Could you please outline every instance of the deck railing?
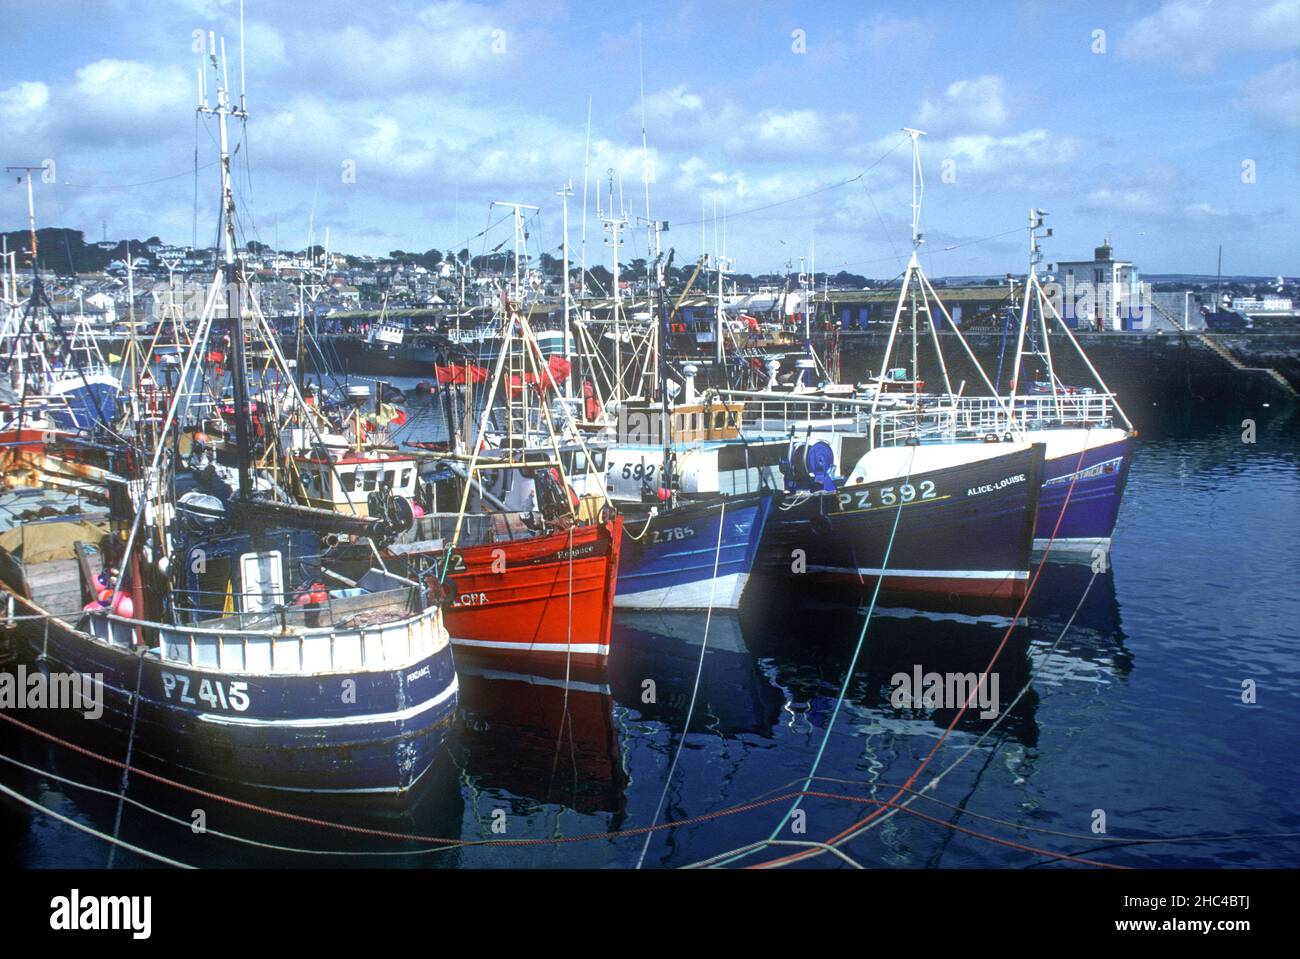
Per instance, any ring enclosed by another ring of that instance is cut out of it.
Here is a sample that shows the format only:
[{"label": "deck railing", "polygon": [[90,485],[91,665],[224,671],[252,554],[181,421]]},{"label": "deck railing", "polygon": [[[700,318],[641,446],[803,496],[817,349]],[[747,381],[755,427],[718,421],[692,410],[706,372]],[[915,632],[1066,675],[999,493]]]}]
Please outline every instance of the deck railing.
[{"label": "deck railing", "polygon": [[922,396],[914,406],[910,395],[882,395],[873,414],[871,399],[823,396],[813,394],[718,391],[728,401],[745,403],[741,426],[749,433],[784,434],[808,432],[870,436],[871,448],[913,442],[937,442],[1005,434],[1047,428],[1112,426],[1114,412],[1113,394],[1105,392],[1033,395],[940,398]]},{"label": "deck railing", "polygon": [[1106,392],[1019,395],[1012,397],[964,397],[956,400],[959,432],[965,434],[1031,430],[1070,427],[1108,427],[1113,424],[1114,410],[1113,394]]},{"label": "deck railing", "polygon": [[344,626],[245,629],[232,622],[183,626],[133,620],[106,613],[88,615],[86,629],[95,638],[120,646],[131,644],[138,629],[159,636],[157,654],[164,663],[239,673],[310,674],[364,671],[384,671],[403,667],[432,655],[449,642],[439,606],[392,621]]}]

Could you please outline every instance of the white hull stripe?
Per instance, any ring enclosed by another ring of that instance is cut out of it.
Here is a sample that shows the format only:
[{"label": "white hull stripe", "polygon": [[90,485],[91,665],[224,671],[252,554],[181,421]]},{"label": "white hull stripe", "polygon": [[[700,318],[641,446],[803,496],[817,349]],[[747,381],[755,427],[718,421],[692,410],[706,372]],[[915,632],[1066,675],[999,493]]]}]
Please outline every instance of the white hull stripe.
[{"label": "white hull stripe", "polygon": [[[1111,537],[1079,537],[1073,538],[1059,537],[1051,541],[1052,552],[1060,551],[1071,552],[1085,551],[1089,552],[1098,547],[1109,550],[1111,542]],[[1033,549],[1040,552],[1045,551],[1049,542],[1049,538],[1036,538],[1033,542]]]},{"label": "white hull stripe", "polygon": [[458,692],[458,677],[453,676],[451,683],[436,697],[400,711],[351,717],[338,717],[274,720],[206,713],[199,716],[202,721],[220,725],[263,727],[301,728],[318,727],[337,727],[408,720],[444,703]]},{"label": "white hull stripe", "polygon": [[532,643],[465,639],[452,637],[453,645],[512,650],[519,652],[552,652],[565,653],[566,651],[574,653],[608,655],[609,646],[595,643]]},{"label": "white hull stripe", "polygon": [[827,572],[876,576],[883,575],[888,578],[949,579],[1028,579],[1028,570],[932,570],[861,568],[809,565],[807,569],[813,572]]},{"label": "white hull stripe", "polygon": [[748,573],[733,573],[717,577],[716,581],[708,579],[674,586],[627,592],[620,588],[615,594],[615,607],[619,609],[654,610],[667,610],[672,609],[693,610],[708,609],[711,601],[713,609],[737,609],[749,577]]},{"label": "white hull stripe", "polygon": [[467,675],[485,679],[506,681],[521,682],[531,685],[565,688],[575,691],[607,695],[611,693],[610,685],[574,680],[570,679],[567,684],[564,680],[503,670],[471,667],[458,667],[458,672],[463,675]]}]

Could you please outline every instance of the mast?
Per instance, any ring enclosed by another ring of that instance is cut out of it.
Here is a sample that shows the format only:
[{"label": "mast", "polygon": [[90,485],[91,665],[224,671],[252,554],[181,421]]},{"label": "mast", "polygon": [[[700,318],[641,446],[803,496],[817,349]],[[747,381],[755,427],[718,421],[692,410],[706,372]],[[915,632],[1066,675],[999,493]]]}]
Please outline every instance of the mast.
[{"label": "mast", "polygon": [[21,173],[23,181],[25,181],[29,222],[29,231],[33,269],[36,269],[38,247],[35,223],[34,204],[32,185],[32,173],[43,168],[30,166],[11,166],[6,168],[7,172],[14,172]]},{"label": "mast", "polygon": [[715,320],[715,362],[720,374],[724,361],[724,275],[732,261],[722,256],[718,256],[718,279],[716,295]]},{"label": "mast", "polygon": [[[664,279],[665,267],[660,258],[656,257],[655,267],[659,320],[659,342],[657,352],[657,364],[660,399],[660,430],[663,456],[660,476],[663,488],[671,492],[672,486],[671,465],[670,404],[668,386],[666,348],[668,341],[668,330],[669,316],[665,302]],[[657,244],[659,231],[657,223],[655,230]],[[673,254],[670,250],[669,261],[670,266]]]},{"label": "mast", "polygon": [[[643,182],[648,249],[647,258],[647,284],[653,281],[661,284],[663,277],[658,271],[660,266],[659,229],[657,224],[651,220],[650,201],[650,171],[644,101],[644,70],[643,47],[641,25],[638,21],[638,60],[640,83],[640,106],[643,161]],[[654,266],[649,265],[651,254],[654,258]],[[653,240],[653,251],[649,248]]]},{"label": "mast", "polygon": [[586,292],[587,288],[586,253],[587,210],[588,196],[590,185],[589,171],[592,98],[589,94],[587,117],[586,140],[584,159],[584,185],[580,253],[580,296],[583,300],[585,309]]},{"label": "mast", "polygon": [[[571,362],[573,354],[571,334],[571,321],[570,312],[571,304],[569,263],[568,198],[574,194],[571,179],[557,193],[562,199],[562,229],[563,233],[562,244],[563,268],[563,313],[564,353],[566,361]],[[572,399],[572,375],[565,378],[565,397]]]},{"label": "mast", "polygon": [[[871,416],[874,421],[905,302],[914,279],[920,296],[919,302],[914,300],[914,309],[923,311],[930,329],[933,345],[948,397],[954,397],[950,378],[940,342],[932,302],[954,333],[959,344],[991,395],[997,400],[997,392],[966,340],[957,327],[921,267],[918,254],[923,237],[920,227],[920,217],[924,186],[920,162],[919,139],[925,132],[912,128],[902,128],[911,137],[913,152],[912,199],[912,251],[902,282],[875,392],[872,399]],[[913,393],[918,393],[916,364],[912,370]],[[913,323],[913,349],[916,345],[915,317]]]},{"label": "mast", "polygon": [[218,117],[224,219],[223,270],[227,295],[227,313],[231,338],[232,364],[232,380],[240,496],[246,500],[252,496],[248,382],[241,303],[241,271],[235,255],[235,207],[228,138],[227,117],[247,118],[244,108],[232,108],[225,73],[225,56],[224,37],[221,42],[221,61],[218,63],[216,33],[209,31],[209,59],[214,71],[219,71],[216,107],[209,107],[204,97],[198,111]]},{"label": "mast", "polygon": [[626,228],[629,220],[625,212],[615,216],[613,210],[613,178],[614,172],[612,168],[607,171],[609,179],[609,208],[603,216],[597,211],[606,229],[610,231],[610,237],[607,241],[611,246],[613,258],[612,282],[613,286],[613,307],[612,311],[614,346],[614,369],[615,379],[612,399],[623,399],[623,374],[620,317],[621,307],[621,299],[619,253],[621,242],[620,238],[622,230]]},{"label": "mast", "polygon": [[[1214,309],[1216,313],[1220,310],[1221,295],[1222,259],[1222,243],[1218,247],[1218,255],[1216,273],[1216,281]],[[34,234],[33,229],[33,248],[35,243]],[[30,196],[30,181],[29,183],[29,198]]]}]

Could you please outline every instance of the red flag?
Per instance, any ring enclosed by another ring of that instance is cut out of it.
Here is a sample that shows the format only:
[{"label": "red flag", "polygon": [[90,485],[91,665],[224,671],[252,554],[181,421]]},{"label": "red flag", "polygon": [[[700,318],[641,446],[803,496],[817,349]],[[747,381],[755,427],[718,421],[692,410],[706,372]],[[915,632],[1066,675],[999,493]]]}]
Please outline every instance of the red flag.
[{"label": "red flag", "polygon": [[468,380],[467,377],[467,367],[462,365],[435,366],[436,380],[441,384],[463,385],[467,382],[478,383],[486,381],[490,374],[486,368],[475,366],[468,366]]}]

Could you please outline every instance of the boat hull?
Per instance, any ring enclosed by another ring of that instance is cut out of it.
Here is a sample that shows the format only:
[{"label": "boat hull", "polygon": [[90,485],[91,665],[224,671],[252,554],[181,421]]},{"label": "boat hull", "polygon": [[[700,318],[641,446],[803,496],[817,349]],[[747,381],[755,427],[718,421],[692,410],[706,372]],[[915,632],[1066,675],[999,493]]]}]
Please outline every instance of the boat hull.
[{"label": "boat hull", "polygon": [[624,539],[615,604],[618,608],[643,610],[736,609],[740,606],[772,507],[773,496],[761,495],[683,505],[642,520],[630,519],[624,529]]},{"label": "boat hull", "polygon": [[1025,595],[1044,460],[1043,445],[1019,445],[1015,451],[926,471],[860,482],[836,491],[789,495],[770,520],[758,567],[765,574],[808,584],[872,588],[881,578],[881,594],[926,608],[963,607],[984,602],[1017,601]]},{"label": "boat hull", "polygon": [[609,654],[613,606],[623,520],[618,516],[606,522],[574,527],[569,531],[461,548],[449,578],[456,596],[444,609],[448,628],[458,658],[506,667],[602,668]]},{"label": "boat hull", "polygon": [[1108,549],[1114,531],[1132,457],[1132,442],[1128,434],[1120,430],[1106,430],[1116,437],[1102,436],[1098,443],[1084,431],[1068,431],[1086,434],[1078,438],[1060,437],[1064,442],[1054,443],[1049,436],[1034,544],[1035,549],[1045,550],[1050,540],[1052,552],[1088,553],[1097,548]]},{"label": "boat hull", "polygon": [[111,426],[116,417],[119,391],[117,379],[106,373],[88,373],[84,376],[69,376],[54,386],[52,393],[62,399],[67,408],[54,407],[50,412],[51,422],[63,429],[88,429],[97,425]]},{"label": "boat hull", "polygon": [[[61,728],[85,731],[91,741],[131,739],[133,761],[169,776],[190,776],[275,791],[332,794],[403,794],[416,784],[435,761],[458,706],[458,685],[450,647],[445,643],[430,656],[393,670],[282,675],[233,672],[161,661],[154,650],[144,654],[97,638],[56,617],[48,618],[48,628],[38,620],[19,620],[19,662],[30,672],[85,675],[102,678],[102,715],[94,719],[60,709]],[[39,608],[15,595],[22,612],[40,614]],[[139,690],[138,710],[132,695]]]}]

